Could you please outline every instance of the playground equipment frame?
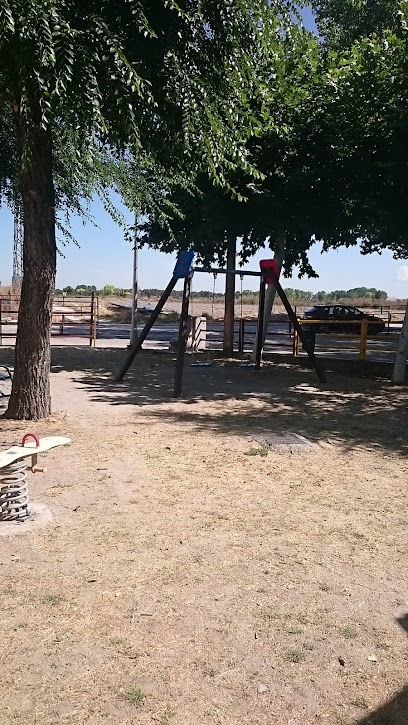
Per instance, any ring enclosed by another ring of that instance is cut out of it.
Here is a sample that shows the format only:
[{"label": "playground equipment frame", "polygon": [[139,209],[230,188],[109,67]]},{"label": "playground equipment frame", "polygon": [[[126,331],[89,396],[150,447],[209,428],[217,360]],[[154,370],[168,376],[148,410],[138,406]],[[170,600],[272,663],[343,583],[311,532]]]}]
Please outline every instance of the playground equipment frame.
[{"label": "playground equipment frame", "polygon": [[129,347],[124,360],[115,377],[115,383],[123,380],[130,366],[143,344],[164,306],[179,279],[184,278],[184,282],[181,313],[180,318],[173,396],[180,397],[182,393],[182,386],[184,363],[188,334],[188,316],[191,293],[191,284],[194,273],[229,274],[260,277],[259,307],[257,328],[258,330],[255,368],[260,370],[263,344],[262,337],[266,283],[274,284],[291,321],[300,339],[321,382],[327,383],[326,376],[315,355],[312,347],[304,334],[294,311],[280,283],[271,259],[271,266],[264,267],[261,271],[227,269],[208,267],[193,267],[192,262],[193,256],[192,252],[180,253],[173,276],[158,302],[154,311],[134,344]]}]

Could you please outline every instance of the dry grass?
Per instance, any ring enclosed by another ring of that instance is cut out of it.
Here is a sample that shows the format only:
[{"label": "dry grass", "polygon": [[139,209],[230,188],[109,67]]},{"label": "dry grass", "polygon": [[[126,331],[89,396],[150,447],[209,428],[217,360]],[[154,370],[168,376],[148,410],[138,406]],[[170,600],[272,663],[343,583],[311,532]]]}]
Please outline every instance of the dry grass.
[{"label": "dry grass", "polygon": [[[124,353],[111,350],[69,349],[54,351],[53,393],[55,414],[49,421],[26,425],[2,421],[2,446],[7,446],[29,428],[40,434],[69,434],[73,446],[47,454],[48,474],[31,479],[31,499],[51,505],[55,519],[46,529],[1,541],[1,603],[3,636],[0,723],[18,725],[84,725],[268,725],[355,724],[406,725],[406,634],[395,621],[407,611],[406,591],[407,417],[405,389],[393,388],[384,382],[330,376],[329,386],[318,386],[312,372],[267,364],[260,372],[221,364],[208,369],[186,367],[184,401],[170,398],[174,362],[171,356],[142,354],[125,383],[113,386],[110,372]],[[284,430],[307,436],[318,445],[309,455],[247,455],[259,433]],[[382,711],[378,708],[395,695],[395,702]]]}]

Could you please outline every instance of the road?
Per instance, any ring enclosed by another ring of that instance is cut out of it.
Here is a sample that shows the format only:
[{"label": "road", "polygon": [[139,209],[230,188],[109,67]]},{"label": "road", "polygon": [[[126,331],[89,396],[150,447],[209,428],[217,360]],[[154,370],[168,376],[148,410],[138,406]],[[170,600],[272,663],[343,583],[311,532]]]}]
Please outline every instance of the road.
[{"label": "road", "polygon": [[[326,357],[340,357],[346,359],[359,359],[359,339],[341,335],[336,336],[316,335],[316,353]],[[101,320],[98,327],[97,347],[106,347],[125,348],[129,345],[130,325]],[[390,335],[369,338],[367,348],[367,360],[383,362],[393,362],[396,342],[396,331],[391,331]],[[289,336],[289,325],[284,322],[275,322],[270,325],[270,330],[264,352],[292,354],[292,340]],[[159,323],[154,326],[144,344],[144,349],[168,349],[170,340],[176,340],[178,335],[178,323]],[[52,336],[52,345],[59,346],[89,344],[89,324],[73,325],[65,324],[64,335],[56,334]],[[207,338],[211,350],[222,350],[222,322],[207,322]],[[247,321],[245,327],[245,341],[244,352],[251,352],[256,332],[256,323]],[[0,346],[15,345],[15,337],[0,337]],[[17,328],[11,324],[2,326],[2,332],[14,335]],[[238,325],[236,325],[236,346],[238,346]],[[59,326],[55,325],[55,333],[59,333]],[[306,354],[300,350],[300,355]]]}]

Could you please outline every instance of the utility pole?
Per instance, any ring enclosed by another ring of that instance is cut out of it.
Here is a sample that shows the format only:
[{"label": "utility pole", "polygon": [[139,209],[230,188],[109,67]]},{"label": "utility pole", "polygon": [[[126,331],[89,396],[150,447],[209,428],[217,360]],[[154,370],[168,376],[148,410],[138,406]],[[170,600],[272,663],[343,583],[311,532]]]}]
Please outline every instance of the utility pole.
[{"label": "utility pole", "polygon": [[134,244],[133,267],[132,303],[131,317],[130,346],[134,345],[138,337],[137,315],[138,299],[138,247],[137,224],[137,218],[135,215],[134,234]]}]

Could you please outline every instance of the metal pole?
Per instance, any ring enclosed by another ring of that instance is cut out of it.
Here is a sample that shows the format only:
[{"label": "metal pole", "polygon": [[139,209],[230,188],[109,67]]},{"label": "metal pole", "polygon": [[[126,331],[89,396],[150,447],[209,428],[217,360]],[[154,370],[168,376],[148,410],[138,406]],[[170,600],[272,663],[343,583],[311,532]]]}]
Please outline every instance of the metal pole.
[{"label": "metal pole", "polygon": [[137,317],[138,295],[138,249],[137,226],[137,219],[135,216],[134,237],[134,244],[133,267],[132,303],[131,318],[130,341],[130,347],[135,344],[138,334]]},{"label": "metal pole", "polygon": [[178,343],[176,367],[174,385],[173,397],[180,397],[182,393],[182,383],[185,353],[188,335],[188,316],[190,296],[191,291],[192,273],[187,275],[184,281],[182,305],[179,327],[179,336]]},{"label": "metal pole", "polygon": [[240,269],[238,270],[234,269],[230,269],[206,267],[193,267],[192,271],[194,272],[218,274],[238,275],[260,277],[264,274],[260,271],[248,271]]},{"label": "metal pole", "polygon": [[177,283],[178,279],[173,277],[166,288],[157,304],[155,309],[137,339],[134,345],[128,348],[125,359],[122,365],[114,378],[115,382],[122,381],[134,358],[141,348],[143,343],[158,317],[172,291]]},{"label": "metal pole", "polygon": [[93,342],[93,335],[94,315],[94,302],[95,294],[96,293],[92,292],[91,299],[91,306],[90,327],[90,338],[89,343],[92,348]]},{"label": "metal pole", "polygon": [[94,315],[93,334],[93,345],[94,349],[96,347],[97,329],[97,313],[95,310]]},{"label": "metal pole", "polygon": [[266,282],[265,277],[263,274],[260,281],[259,304],[258,322],[257,333],[256,361],[255,369],[260,369],[261,365],[261,360],[263,345],[263,326],[264,318],[265,298]]},{"label": "metal pole", "polygon": [[273,279],[278,293],[292,323],[306,351],[320,381],[326,384],[327,380],[324,370],[321,367],[319,362],[315,355],[313,350],[308,342],[304,337],[301,327],[294,311],[283,289],[272,268],[268,268],[267,274]]}]

